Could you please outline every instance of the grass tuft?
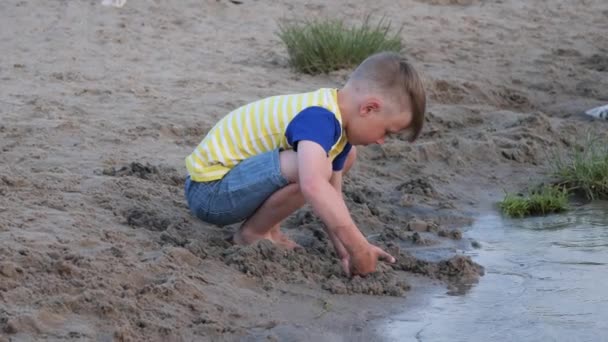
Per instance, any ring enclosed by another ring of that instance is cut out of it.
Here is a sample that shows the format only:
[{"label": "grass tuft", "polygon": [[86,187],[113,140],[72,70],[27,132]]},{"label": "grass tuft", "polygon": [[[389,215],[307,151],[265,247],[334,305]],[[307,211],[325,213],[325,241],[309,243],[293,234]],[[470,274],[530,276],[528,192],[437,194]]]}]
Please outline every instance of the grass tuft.
[{"label": "grass tuft", "polygon": [[503,212],[510,217],[520,217],[539,215],[546,215],[567,210],[568,204],[568,191],[563,187],[559,187],[546,185],[531,191],[529,195],[525,196],[507,193],[503,201],[499,205]]},{"label": "grass tuft", "polygon": [[608,141],[599,138],[593,135],[588,135],[583,147],[579,149],[575,149],[569,158],[563,158],[557,155],[553,158],[553,175],[558,179],[560,184],[566,187],[572,192],[582,192],[586,198],[591,200],[598,199],[608,199]]},{"label": "grass tuft", "polygon": [[319,74],[356,66],[369,56],[377,52],[388,51],[401,52],[403,45],[400,37],[401,29],[391,34],[391,24],[382,18],[376,25],[371,25],[369,15],[359,26],[347,26],[342,20],[334,19],[326,19],[310,20],[303,23],[279,23],[278,37],[286,44],[290,64],[296,71],[309,74]]},{"label": "grass tuft", "polygon": [[565,158],[558,153],[553,153],[551,163],[553,169],[552,176],[557,180],[551,185],[545,185],[533,190],[526,196],[507,193],[503,201],[498,204],[504,213],[512,217],[521,217],[535,215],[545,215],[550,213],[563,211],[567,209],[568,199],[569,194],[583,194],[588,200],[601,199],[608,199],[608,142],[594,134],[588,134],[581,148],[576,146]]}]

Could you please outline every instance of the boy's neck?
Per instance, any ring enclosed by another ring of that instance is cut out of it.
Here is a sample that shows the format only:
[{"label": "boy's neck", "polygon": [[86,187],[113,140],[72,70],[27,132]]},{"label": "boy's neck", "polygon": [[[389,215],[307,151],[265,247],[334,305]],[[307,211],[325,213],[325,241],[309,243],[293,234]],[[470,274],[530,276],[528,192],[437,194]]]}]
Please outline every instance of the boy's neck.
[{"label": "boy's neck", "polygon": [[344,87],[337,90],[337,100],[338,106],[340,110],[342,122],[343,127],[346,128],[349,122],[353,112],[353,107],[351,89]]}]

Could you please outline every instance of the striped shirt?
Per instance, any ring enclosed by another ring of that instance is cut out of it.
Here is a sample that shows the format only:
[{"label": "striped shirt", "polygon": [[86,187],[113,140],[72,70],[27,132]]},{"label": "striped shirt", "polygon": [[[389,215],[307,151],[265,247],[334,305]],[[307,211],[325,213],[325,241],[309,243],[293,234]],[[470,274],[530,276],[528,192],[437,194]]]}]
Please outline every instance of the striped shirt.
[{"label": "striped shirt", "polygon": [[[293,149],[297,150],[297,140],[309,140],[318,141],[325,149],[329,158],[334,164],[334,170],[341,170],[350,147],[343,130],[341,116],[337,101],[337,90],[332,88],[323,88],[312,92],[274,96],[245,105],[231,112],[223,118],[210,130],[202,141],[186,159],[186,166],[192,180],[202,182],[221,179],[227,172],[241,161],[250,157],[279,148],[284,150]],[[316,138],[320,133],[326,138]]]}]

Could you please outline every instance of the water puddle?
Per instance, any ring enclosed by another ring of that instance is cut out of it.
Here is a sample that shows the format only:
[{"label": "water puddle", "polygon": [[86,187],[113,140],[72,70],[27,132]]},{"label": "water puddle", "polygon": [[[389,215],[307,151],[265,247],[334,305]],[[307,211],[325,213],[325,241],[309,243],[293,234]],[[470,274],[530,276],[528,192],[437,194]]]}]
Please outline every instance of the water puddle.
[{"label": "water puddle", "polygon": [[446,294],[445,288],[433,292],[429,300],[390,319],[382,328],[390,341],[608,341],[608,202],[598,202],[571,211],[567,214],[521,220],[513,220],[501,217],[495,214],[479,217],[466,234],[481,243],[482,248],[466,252],[477,262],[485,267],[486,275],[475,285],[464,294],[456,296]]}]

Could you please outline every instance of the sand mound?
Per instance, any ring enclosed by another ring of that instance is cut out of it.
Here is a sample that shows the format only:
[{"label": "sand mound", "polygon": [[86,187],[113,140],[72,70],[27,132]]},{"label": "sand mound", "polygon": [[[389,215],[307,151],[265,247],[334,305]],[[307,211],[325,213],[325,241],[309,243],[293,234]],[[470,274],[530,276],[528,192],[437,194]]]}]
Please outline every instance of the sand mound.
[{"label": "sand mound", "polygon": [[360,293],[378,295],[403,296],[410,286],[403,280],[404,274],[399,274],[394,270],[399,270],[423,275],[434,279],[438,279],[456,283],[477,281],[480,275],[484,274],[483,267],[475,263],[468,257],[458,256],[439,262],[423,261],[403,252],[395,254],[398,260],[396,264],[380,264],[379,271],[366,277],[355,276],[351,279],[340,275],[343,273],[333,253],[329,252],[327,242],[320,241],[310,250],[297,249],[294,251],[278,248],[267,240],[263,240],[250,246],[244,247],[231,247],[223,252],[225,262],[230,265],[249,275],[263,279],[268,286],[277,280],[283,282],[317,284],[333,293],[346,294]]}]

